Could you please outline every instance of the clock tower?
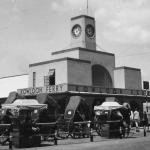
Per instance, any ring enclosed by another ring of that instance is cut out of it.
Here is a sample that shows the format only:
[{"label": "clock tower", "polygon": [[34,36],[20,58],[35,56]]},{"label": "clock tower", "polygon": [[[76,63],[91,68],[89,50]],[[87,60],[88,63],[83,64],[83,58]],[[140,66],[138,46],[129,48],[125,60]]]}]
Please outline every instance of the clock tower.
[{"label": "clock tower", "polygon": [[82,16],[79,16],[71,18],[71,46],[74,47],[80,47],[93,50],[96,50],[96,40],[95,23],[95,19],[92,17],[84,15],[80,15]]}]

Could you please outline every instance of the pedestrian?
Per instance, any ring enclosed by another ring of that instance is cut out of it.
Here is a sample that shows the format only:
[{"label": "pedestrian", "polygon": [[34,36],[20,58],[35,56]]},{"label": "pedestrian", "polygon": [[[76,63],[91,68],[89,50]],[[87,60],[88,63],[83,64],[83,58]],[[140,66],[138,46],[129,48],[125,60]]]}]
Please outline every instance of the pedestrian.
[{"label": "pedestrian", "polygon": [[144,111],[143,116],[143,125],[144,127],[148,127],[148,131],[149,130],[148,121],[148,119],[146,111]]},{"label": "pedestrian", "polygon": [[[128,103],[124,103],[123,106],[124,106],[122,110],[123,118],[123,124],[126,131],[127,137],[128,135],[129,137],[130,128],[130,124],[131,124],[130,120],[131,112],[131,108],[129,104]],[[127,129],[128,130],[126,130],[126,129]]]},{"label": "pedestrian", "polygon": [[134,119],[134,114],[132,109],[130,112],[130,128],[133,127]]},{"label": "pedestrian", "polygon": [[134,112],[134,120],[136,128],[136,131],[139,132],[139,123],[140,119],[139,112],[137,109],[137,107]]}]

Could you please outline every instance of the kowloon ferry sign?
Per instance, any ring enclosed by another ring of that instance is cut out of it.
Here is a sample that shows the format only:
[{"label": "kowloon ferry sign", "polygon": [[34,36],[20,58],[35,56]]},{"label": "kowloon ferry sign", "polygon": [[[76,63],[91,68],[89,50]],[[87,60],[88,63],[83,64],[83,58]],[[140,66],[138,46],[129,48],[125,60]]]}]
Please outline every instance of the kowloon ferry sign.
[{"label": "kowloon ferry sign", "polygon": [[41,87],[37,87],[29,88],[19,89],[16,91],[20,94],[25,95],[36,95],[42,93],[50,93],[63,92],[67,90],[67,88],[65,84],[61,84],[57,85],[49,86]]},{"label": "kowloon ferry sign", "polygon": [[[106,88],[95,86],[86,86],[82,85],[66,84],[59,84],[57,85],[41,87],[26,88],[22,89],[18,89],[17,91],[19,94],[26,95],[36,95],[42,93],[53,93],[70,92],[85,93],[94,94],[101,94],[118,95],[135,96],[146,96],[146,91],[144,90],[129,89],[113,88]],[[150,91],[147,91],[147,96],[150,96]]]}]

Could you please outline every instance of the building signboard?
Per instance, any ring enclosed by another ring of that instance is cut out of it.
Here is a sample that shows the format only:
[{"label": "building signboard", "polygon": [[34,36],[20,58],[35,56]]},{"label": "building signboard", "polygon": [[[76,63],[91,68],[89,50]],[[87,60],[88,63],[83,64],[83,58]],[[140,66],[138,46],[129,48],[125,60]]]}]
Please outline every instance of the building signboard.
[{"label": "building signboard", "polygon": [[36,87],[30,88],[18,89],[17,92],[22,95],[36,95],[42,93],[54,93],[63,92],[67,91],[66,86],[67,88],[66,84],[61,84],[57,85],[50,86],[40,87]]},{"label": "building signboard", "polygon": [[[146,94],[145,90],[141,90],[127,89],[111,88],[106,88],[95,86],[96,87],[92,86],[75,85],[65,84],[61,84],[57,85],[41,87],[29,88],[19,89],[16,91],[20,94],[25,95],[36,95],[42,93],[52,93],[65,92],[67,91],[72,92],[76,92],[93,93],[98,93],[102,94],[119,95],[117,94],[121,95],[134,96],[146,96]],[[147,95],[150,96],[150,91],[149,92],[148,90]]]}]

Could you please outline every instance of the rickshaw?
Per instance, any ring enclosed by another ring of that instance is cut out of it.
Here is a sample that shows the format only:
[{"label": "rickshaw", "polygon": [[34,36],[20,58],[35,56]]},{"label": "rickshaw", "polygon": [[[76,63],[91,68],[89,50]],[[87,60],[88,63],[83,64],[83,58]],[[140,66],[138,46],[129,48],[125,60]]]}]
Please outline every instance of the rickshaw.
[{"label": "rickshaw", "polygon": [[63,138],[68,138],[66,137],[71,136],[73,138],[78,138],[85,137],[89,136],[89,125],[88,121],[92,120],[91,119],[91,115],[89,106],[87,104],[83,98],[79,96],[71,96],[65,110],[65,112],[63,116],[61,116],[57,122],[57,127],[58,137]]},{"label": "rickshaw", "polygon": [[98,135],[105,137],[110,137],[108,138],[115,137],[120,137],[121,139],[123,132],[123,116],[121,112],[122,109],[124,109],[124,107],[118,103],[116,102],[103,102],[102,105],[96,106],[94,108],[95,113],[94,124],[94,129],[97,131]]},{"label": "rickshaw", "polygon": [[25,147],[36,146],[40,146],[41,140],[41,138],[38,131],[39,131],[35,124],[34,123],[34,119],[35,121],[38,117],[39,112],[44,109],[47,109],[47,105],[45,104],[39,104],[37,100],[35,99],[16,99],[13,103],[9,104],[2,104],[2,111],[3,109],[5,114],[5,110],[10,110],[10,111],[12,115],[11,119],[12,119],[11,125],[12,131],[11,129],[10,133],[13,138],[12,137],[12,142],[15,147]]},{"label": "rickshaw", "polygon": [[54,138],[56,127],[56,122],[62,112],[60,111],[62,111],[60,106],[56,100],[49,94],[45,93],[43,93],[38,95],[37,94],[37,99],[39,103],[43,104],[47,104],[47,109],[42,109],[44,110],[40,111],[38,118],[36,121],[36,123],[40,129],[40,133],[42,136],[42,140],[45,141],[50,141]]}]

